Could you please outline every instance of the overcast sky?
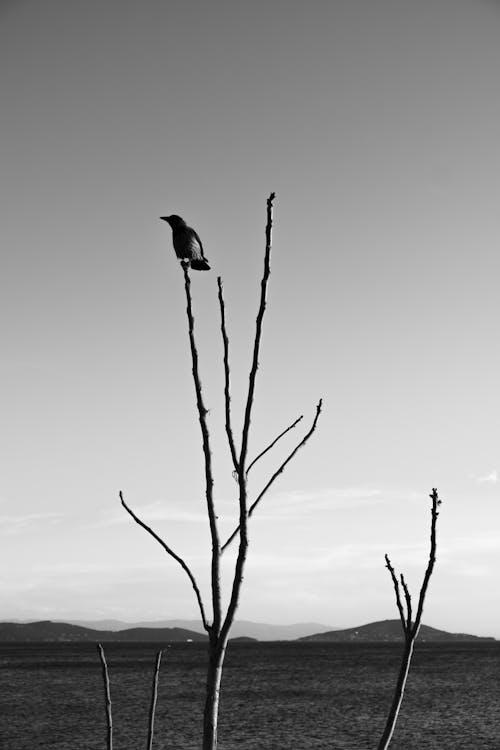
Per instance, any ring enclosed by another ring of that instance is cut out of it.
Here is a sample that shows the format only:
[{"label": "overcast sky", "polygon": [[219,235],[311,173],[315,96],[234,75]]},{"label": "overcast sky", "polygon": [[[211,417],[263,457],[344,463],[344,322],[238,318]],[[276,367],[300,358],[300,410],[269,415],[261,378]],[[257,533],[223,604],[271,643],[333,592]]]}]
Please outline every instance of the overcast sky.
[{"label": "overcast sky", "polygon": [[1,0],[0,11],[1,184],[0,367],[0,619],[120,618],[128,621],[198,616],[186,574],[119,508],[118,491],[192,565],[207,596],[210,544],[205,513],[202,453],[191,377],[182,274],[172,250],[170,228],[157,217],[177,212],[199,231],[213,271],[192,276],[205,399],[213,437],[217,509],[224,534],[232,529],[237,508],[223,428],[221,349],[215,276],[223,276],[231,341],[235,419],[241,420],[263,259],[266,197],[277,192],[272,271],[250,450],[252,456],[301,413],[304,420],[253,475],[253,496],[312,421],[319,397],[325,406],[315,435],[276,484],[251,522],[249,560],[238,617],[277,623],[315,621],[342,628],[398,616],[383,553],[405,572],[416,595],[427,562],[431,487],[437,487],[443,500],[438,530],[438,558],[423,621],[438,628],[500,637],[500,599],[496,593],[500,563],[500,294],[500,138],[500,2],[483,0],[358,0],[173,2],[168,0]]}]

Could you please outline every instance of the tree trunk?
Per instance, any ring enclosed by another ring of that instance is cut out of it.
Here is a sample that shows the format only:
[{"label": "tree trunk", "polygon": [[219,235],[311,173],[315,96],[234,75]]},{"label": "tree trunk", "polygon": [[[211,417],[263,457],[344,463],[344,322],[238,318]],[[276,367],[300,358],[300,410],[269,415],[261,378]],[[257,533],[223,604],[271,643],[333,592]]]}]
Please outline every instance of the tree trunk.
[{"label": "tree trunk", "polygon": [[382,737],[378,746],[378,750],[387,750],[391,741],[393,735],[404,694],[405,687],[409,671],[415,639],[411,637],[406,641],[404,651],[393,700],[384,731]]},{"label": "tree trunk", "polygon": [[202,750],[217,750],[217,729],[219,705],[219,698],[223,664],[224,660],[227,642],[227,637],[222,644],[217,638],[209,643],[209,661],[207,673],[206,696],[204,713],[203,736]]}]

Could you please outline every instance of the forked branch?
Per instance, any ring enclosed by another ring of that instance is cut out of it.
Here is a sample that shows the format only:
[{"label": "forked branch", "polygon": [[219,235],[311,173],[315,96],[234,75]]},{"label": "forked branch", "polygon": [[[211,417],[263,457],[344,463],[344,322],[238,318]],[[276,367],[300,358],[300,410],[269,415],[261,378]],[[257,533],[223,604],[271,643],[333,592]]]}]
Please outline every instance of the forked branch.
[{"label": "forked branch", "polygon": [[397,607],[399,612],[400,618],[405,636],[407,631],[406,624],[406,618],[402,604],[400,593],[399,583],[393,567],[389,558],[387,554],[385,554],[386,566],[391,576],[394,587]]},{"label": "forked branch", "polygon": [[400,576],[401,586],[403,588],[406,608],[405,613],[400,593],[399,583],[394,570],[387,554],[385,555],[386,565],[390,573],[394,587],[396,599],[404,634],[405,644],[393,699],[384,730],[377,750],[388,750],[395,728],[404,693],[406,683],[409,672],[414,645],[419,631],[425,598],[436,559],[436,528],[437,518],[439,514],[437,508],[442,502],[438,496],[437,489],[433,488],[430,497],[432,502],[431,513],[430,553],[419,596],[418,608],[412,624],[412,604],[411,595],[403,575]]},{"label": "forked branch", "polygon": [[[307,433],[291,452],[279,467],[273,474],[265,486],[250,507],[248,511],[248,517],[250,517],[260,502],[276,479],[284,470],[287,465],[293,458],[299,449],[304,446],[312,435],[316,428],[317,424],[322,408],[322,400],[321,398],[316,407],[316,414],[310,429]],[[238,534],[240,530],[240,526],[238,526],[222,546],[221,550],[222,552],[228,547]]]}]

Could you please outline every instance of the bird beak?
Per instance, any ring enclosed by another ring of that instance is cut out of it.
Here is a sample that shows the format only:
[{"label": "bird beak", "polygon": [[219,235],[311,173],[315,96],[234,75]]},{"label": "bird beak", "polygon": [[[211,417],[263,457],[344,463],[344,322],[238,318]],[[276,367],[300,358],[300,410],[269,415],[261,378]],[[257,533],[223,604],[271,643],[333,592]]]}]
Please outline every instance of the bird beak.
[{"label": "bird beak", "polygon": [[161,221],[162,220],[169,222],[168,221],[169,217],[159,217]]}]

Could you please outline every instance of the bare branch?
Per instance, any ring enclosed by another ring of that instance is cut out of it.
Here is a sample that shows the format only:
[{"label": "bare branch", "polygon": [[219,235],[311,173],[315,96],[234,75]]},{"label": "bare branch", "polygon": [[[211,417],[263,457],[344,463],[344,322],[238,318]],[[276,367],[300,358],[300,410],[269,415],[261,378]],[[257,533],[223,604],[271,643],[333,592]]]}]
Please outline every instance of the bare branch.
[{"label": "bare branch", "polygon": [[393,567],[387,554],[385,554],[386,566],[390,573],[393,583],[395,592],[396,600],[397,605],[405,637],[406,639],[406,634],[407,630],[406,625],[406,620],[401,600],[400,593],[399,584]]},{"label": "bare branch", "polygon": [[410,632],[412,625],[412,602],[410,593],[403,574],[400,575],[401,584],[403,588],[406,602],[406,606],[407,616],[406,621],[407,625],[405,630],[406,634]]},{"label": "bare branch", "polygon": [[267,287],[270,275],[270,261],[272,242],[273,204],[276,194],[272,192],[267,201],[267,220],[265,233],[266,237],[266,243],[264,263],[264,271],[261,283],[261,292],[260,303],[256,321],[256,329],[252,362],[249,378],[249,385],[244,418],[242,434],[242,441],[239,462],[240,467],[244,472],[248,446],[249,432],[254,395],[256,378],[259,362],[259,357],[263,320],[266,307],[266,303]]},{"label": "bare branch", "polygon": [[[322,400],[321,398],[316,407],[316,414],[311,427],[308,432],[288,456],[286,459],[274,473],[248,510],[248,517],[250,517],[259,503],[276,479],[283,471],[287,465],[292,459],[300,448],[305,445],[315,430],[322,408]],[[222,553],[228,547],[237,535],[240,529],[239,525],[222,546],[221,551]]]},{"label": "bare branch", "polygon": [[147,750],[152,750],[153,744],[154,728],[156,705],[157,701],[158,683],[161,660],[163,651],[159,650],[156,657],[155,668],[153,677],[151,701],[149,717],[148,738]]},{"label": "bare branch", "polygon": [[306,444],[316,428],[318,420],[322,410],[322,399],[320,399],[316,407],[316,413],[313,422],[309,431],[296,446],[281,465],[274,473],[264,488],[250,507],[248,515],[251,516],[258,504],[275,480],[282,472],[298,451],[302,447]]},{"label": "bare branch", "polygon": [[439,499],[437,489],[433,488],[429,496],[432,501],[431,516],[430,550],[428,563],[420,591],[419,599],[415,621],[412,631],[412,638],[416,639],[420,626],[424,603],[425,598],[430,578],[432,574],[436,558],[436,527],[437,519],[439,514],[437,508],[443,502]]},{"label": "bare branch", "polygon": [[247,525],[248,520],[247,499],[247,481],[245,467],[248,448],[249,433],[258,365],[263,320],[266,307],[267,286],[270,275],[270,263],[272,239],[273,205],[275,195],[273,191],[267,201],[266,243],[263,274],[261,282],[261,294],[259,308],[257,316],[252,363],[249,376],[249,385],[242,431],[241,449],[238,464],[237,476],[239,488],[239,545],[230,598],[220,636],[223,644],[226,640],[231,626],[233,622],[239,598],[248,546]]},{"label": "bare branch", "polygon": [[231,423],[231,407],[230,384],[229,347],[225,318],[225,307],[223,295],[223,287],[221,277],[217,277],[218,289],[218,294],[221,317],[221,330],[223,342],[224,355],[223,355],[225,379],[224,391],[225,401],[225,427],[234,468],[237,474],[239,465],[234,439]]},{"label": "bare branch", "polygon": [[250,470],[258,460],[266,454],[284,435],[292,429],[303,419],[303,414],[290,425],[275,438],[268,446],[251,461],[246,471],[246,475],[247,477]]},{"label": "bare branch", "polygon": [[96,643],[101,663],[104,688],[107,728],[107,750],[112,750],[113,744],[113,732],[112,711],[112,707],[110,691],[110,686],[108,668],[103,648],[101,643]]},{"label": "bare branch", "polygon": [[179,563],[188,576],[194,589],[200,611],[202,622],[206,631],[209,632],[210,628],[205,613],[200,591],[195,578],[185,561],[171,549],[161,537],[149,526],[138,517],[131,509],[124,500],[123,494],[120,490],[119,495],[121,503],[124,508],[139,526],[145,530],[162,546],[166,553]]},{"label": "bare branch", "polygon": [[219,632],[221,619],[220,557],[220,544],[213,495],[213,479],[209,433],[206,416],[207,412],[203,401],[201,383],[198,366],[198,354],[194,337],[194,318],[193,314],[190,288],[189,263],[181,262],[184,274],[190,347],[192,359],[192,371],[195,388],[197,406],[202,437],[205,468],[206,498],[212,544],[211,579],[213,614],[213,622],[212,627],[215,632]]}]

